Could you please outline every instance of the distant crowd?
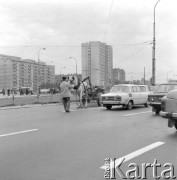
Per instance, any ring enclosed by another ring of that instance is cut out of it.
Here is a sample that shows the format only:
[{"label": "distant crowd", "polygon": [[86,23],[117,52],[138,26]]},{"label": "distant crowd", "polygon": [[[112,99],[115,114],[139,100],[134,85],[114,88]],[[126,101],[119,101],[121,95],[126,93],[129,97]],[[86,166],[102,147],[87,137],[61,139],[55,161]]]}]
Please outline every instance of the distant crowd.
[{"label": "distant crowd", "polygon": [[27,94],[25,95],[32,94],[34,93],[29,89],[31,88],[26,88],[12,89],[7,89],[3,88],[2,91],[3,96],[7,95],[10,96],[12,94],[17,95],[19,93],[20,95],[24,95]]},{"label": "distant crowd", "polygon": [[[30,88],[26,87],[27,88],[22,87],[24,88],[14,89],[7,89],[3,88],[1,92],[4,97],[6,95],[9,96],[13,94],[14,95],[20,94],[18,95],[26,95],[33,94],[33,92]],[[55,88],[43,89],[39,88],[39,94],[44,94],[48,93],[52,94],[56,94],[60,92],[59,88]]]}]

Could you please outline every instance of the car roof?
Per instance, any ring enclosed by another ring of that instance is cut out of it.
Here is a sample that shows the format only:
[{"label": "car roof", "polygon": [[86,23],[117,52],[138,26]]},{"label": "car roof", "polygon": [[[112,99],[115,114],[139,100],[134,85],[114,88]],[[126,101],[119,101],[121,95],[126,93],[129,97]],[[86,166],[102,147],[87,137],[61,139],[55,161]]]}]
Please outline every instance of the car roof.
[{"label": "car roof", "polygon": [[162,83],[164,84],[159,84],[162,85],[177,85],[177,83]]},{"label": "car roof", "polygon": [[[119,85],[124,86],[139,86],[141,85],[131,84],[119,84],[117,85],[113,85],[116,86],[121,86]],[[143,84],[143,86],[144,86],[144,85]]]},{"label": "car roof", "polygon": [[26,88],[30,88],[33,89],[30,87],[20,87],[21,89]]}]

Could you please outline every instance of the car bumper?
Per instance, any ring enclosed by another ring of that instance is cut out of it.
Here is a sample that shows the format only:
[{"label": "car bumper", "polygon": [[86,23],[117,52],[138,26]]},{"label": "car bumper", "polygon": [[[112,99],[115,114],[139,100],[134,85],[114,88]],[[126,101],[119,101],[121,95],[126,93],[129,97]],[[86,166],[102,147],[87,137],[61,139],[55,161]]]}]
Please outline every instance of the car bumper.
[{"label": "car bumper", "polygon": [[103,105],[108,105],[106,104],[113,105],[126,105],[127,103],[127,101],[102,101]]},{"label": "car bumper", "polygon": [[160,107],[161,110],[161,102],[150,102],[149,105],[153,107],[158,108]]},{"label": "car bumper", "polygon": [[161,111],[160,114],[162,117],[169,118],[177,118],[177,113],[173,113]]}]

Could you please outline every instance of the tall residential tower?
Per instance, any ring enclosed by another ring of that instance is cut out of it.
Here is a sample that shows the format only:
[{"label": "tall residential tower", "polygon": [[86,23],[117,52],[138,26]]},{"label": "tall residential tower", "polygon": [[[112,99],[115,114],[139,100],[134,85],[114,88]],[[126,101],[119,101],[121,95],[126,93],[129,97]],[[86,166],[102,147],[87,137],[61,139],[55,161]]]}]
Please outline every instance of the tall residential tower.
[{"label": "tall residential tower", "polygon": [[82,43],[82,77],[83,79],[88,76],[90,76],[91,81],[92,85],[103,86],[107,87],[108,86],[111,84],[112,80],[112,76],[113,58],[113,53],[112,46],[105,43],[102,43],[98,41],[96,42],[91,41],[91,42],[86,43]]}]

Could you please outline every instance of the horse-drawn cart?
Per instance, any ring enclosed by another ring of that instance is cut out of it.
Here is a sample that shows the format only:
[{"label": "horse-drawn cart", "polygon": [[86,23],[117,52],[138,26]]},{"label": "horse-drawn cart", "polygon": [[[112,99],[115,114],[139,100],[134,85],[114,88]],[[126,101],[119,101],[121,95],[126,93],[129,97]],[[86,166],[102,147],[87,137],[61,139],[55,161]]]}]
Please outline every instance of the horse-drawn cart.
[{"label": "horse-drawn cart", "polygon": [[88,89],[88,102],[95,101],[96,101],[98,106],[99,106],[103,105],[101,103],[101,95],[105,93],[105,90],[102,88],[98,86],[94,86]]},{"label": "horse-drawn cart", "polygon": [[100,106],[102,105],[101,100],[101,95],[105,93],[105,89],[99,86],[92,86],[89,76],[82,80],[82,81],[78,78],[75,76],[70,76],[69,79],[71,84],[75,85],[74,86],[76,96],[76,100],[77,100],[77,96],[79,96],[80,107],[84,106],[87,107],[87,102],[96,101],[99,107]]},{"label": "horse-drawn cart", "polygon": [[88,103],[92,101],[96,101],[98,106],[101,106],[102,105],[101,100],[101,95],[105,93],[105,89],[99,86],[92,86],[89,76],[85,78],[82,82],[88,80],[89,84],[89,87],[87,89],[85,93],[87,93],[87,95],[85,96],[85,94],[82,99],[84,105],[85,98],[86,97],[87,97],[87,101]]}]

